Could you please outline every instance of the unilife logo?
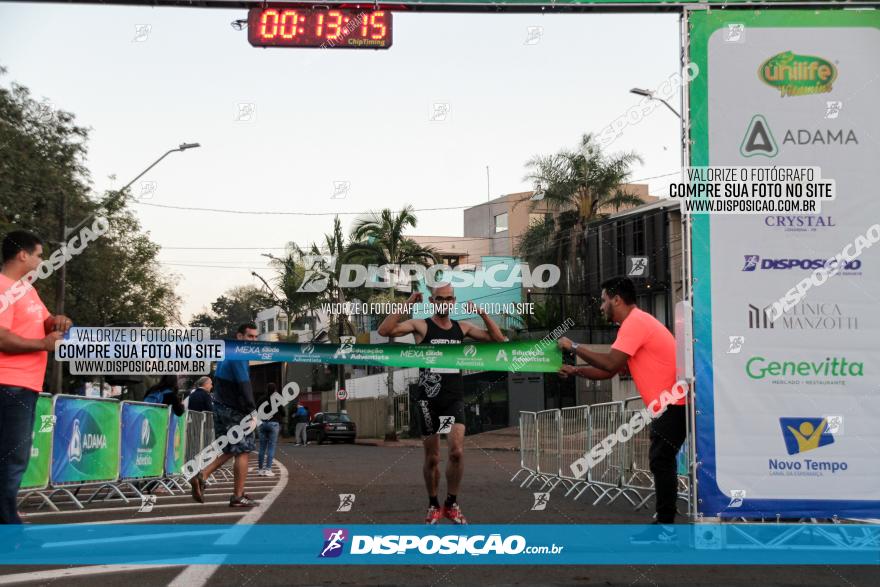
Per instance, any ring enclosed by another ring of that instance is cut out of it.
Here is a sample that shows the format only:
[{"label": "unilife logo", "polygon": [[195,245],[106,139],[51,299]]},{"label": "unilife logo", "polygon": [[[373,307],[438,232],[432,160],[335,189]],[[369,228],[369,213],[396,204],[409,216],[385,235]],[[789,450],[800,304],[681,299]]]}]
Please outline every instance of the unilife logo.
[{"label": "unilife logo", "polygon": [[791,51],[786,51],[773,56],[762,63],[758,72],[759,78],[768,85],[779,90],[782,97],[823,93],[829,93],[837,76],[837,70],[834,64],[827,60],[819,57],[796,54]]}]

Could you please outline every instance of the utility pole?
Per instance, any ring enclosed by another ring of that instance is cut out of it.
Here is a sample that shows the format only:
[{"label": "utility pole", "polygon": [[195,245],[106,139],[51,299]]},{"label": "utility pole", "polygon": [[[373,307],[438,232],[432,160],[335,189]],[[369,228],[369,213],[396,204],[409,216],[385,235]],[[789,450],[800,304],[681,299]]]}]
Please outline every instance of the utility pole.
[{"label": "utility pole", "polygon": [[[340,311],[338,315],[338,335],[341,345],[344,332],[344,325],[343,321],[347,318],[343,310],[344,298],[342,287],[337,282],[337,299],[340,305],[339,304]],[[337,365],[338,389],[345,389],[345,365],[341,363]],[[346,407],[346,398],[341,398],[338,403],[339,403],[339,411],[345,411]]]},{"label": "utility pole", "polygon": [[[59,279],[55,294],[55,314],[59,315],[63,315],[65,311],[66,267],[66,262],[59,269],[58,275]],[[65,247],[67,216],[67,194],[66,190],[62,190],[60,199],[59,222],[59,246]],[[58,361],[53,361],[51,393],[56,395],[62,393],[63,375],[63,363]]]}]

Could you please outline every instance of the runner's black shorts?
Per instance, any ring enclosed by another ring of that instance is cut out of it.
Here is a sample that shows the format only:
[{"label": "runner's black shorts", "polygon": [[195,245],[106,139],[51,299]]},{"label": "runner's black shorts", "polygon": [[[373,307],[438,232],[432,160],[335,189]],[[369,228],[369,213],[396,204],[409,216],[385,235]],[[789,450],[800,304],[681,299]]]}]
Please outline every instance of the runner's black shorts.
[{"label": "runner's black shorts", "polygon": [[465,424],[465,407],[463,399],[457,399],[442,401],[423,398],[417,401],[417,410],[421,433],[424,438],[439,433],[448,433],[454,424]]}]

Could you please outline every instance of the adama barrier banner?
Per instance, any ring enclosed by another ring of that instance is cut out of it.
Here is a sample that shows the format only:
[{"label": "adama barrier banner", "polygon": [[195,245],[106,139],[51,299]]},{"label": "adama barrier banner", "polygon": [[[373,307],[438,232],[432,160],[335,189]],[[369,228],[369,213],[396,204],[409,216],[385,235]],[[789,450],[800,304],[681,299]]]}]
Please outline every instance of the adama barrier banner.
[{"label": "adama barrier banner", "polygon": [[[692,166],[815,166],[838,186],[836,200],[823,202],[817,215],[696,215],[692,230],[698,481],[700,512],[709,517],[880,517],[880,391],[878,387],[880,320],[876,302],[880,284],[880,246],[863,246],[880,218],[880,199],[876,198],[877,164],[880,159],[880,76],[880,14],[876,11],[809,10],[689,12],[689,56],[701,72],[689,85]],[[814,284],[779,317],[767,310],[805,279]],[[848,261],[842,272],[821,282],[811,279],[815,270],[843,251]]]},{"label": "adama barrier banner", "polygon": [[82,482],[111,481],[118,479],[120,447],[120,404],[116,400],[60,395],[55,397],[54,415],[55,419],[52,456],[51,481],[53,485]]},{"label": "adama barrier banner", "polygon": [[470,343],[450,345],[377,344],[371,345],[347,344],[318,344],[274,343],[226,340],[225,355],[226,360],[276,361],[287,362],[332,364],[348,364],[403,367],[446,368],[468,370],[543,372],[557,372],[562,365],[562,356],[554,341],[522,341],[498,343]]}]

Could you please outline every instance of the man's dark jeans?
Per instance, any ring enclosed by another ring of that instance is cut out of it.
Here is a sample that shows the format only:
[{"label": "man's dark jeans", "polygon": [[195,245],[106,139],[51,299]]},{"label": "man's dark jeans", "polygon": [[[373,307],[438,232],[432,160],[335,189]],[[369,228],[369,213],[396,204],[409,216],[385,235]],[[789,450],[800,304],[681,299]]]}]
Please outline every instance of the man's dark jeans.
[{"label": "man's dark jeans", "polygon": [[38,394],[31,390],[19,387],[0,386],[0,492],[0,524],[21,524],[17,511],[16,501],[20,484],[27,467],[31,449],[35,410]]},{"label": "man's dark jeans", "polygon": [[657,522],[667,524],[674,523],[676,512],[678,485],[676,456],[686,437],[686,406],[670,405],[663,414],[651,423],[649,457],[650,469],[654,478],[657,518]]}]

